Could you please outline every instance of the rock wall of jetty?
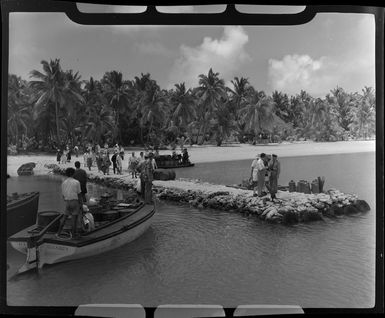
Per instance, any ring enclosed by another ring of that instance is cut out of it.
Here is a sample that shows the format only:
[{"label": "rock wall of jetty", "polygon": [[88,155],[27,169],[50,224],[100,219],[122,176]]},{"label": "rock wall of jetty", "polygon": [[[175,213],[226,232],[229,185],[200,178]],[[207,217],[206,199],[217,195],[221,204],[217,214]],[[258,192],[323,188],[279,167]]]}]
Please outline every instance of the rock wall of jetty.
[{"label": "rock wall of jetty", "polygon": [[[153,191],[158,199],[188,204],[194,207],[205,209],[209,208],[247,214],[255,215],[260,219],[275,223],[291,224],[294,223],[322,220],[326,217],[336,217],[342,215],[349,215],[368,212],[370,208],[366,201],[359,199],[355,194],[346,194],[336,189],[331,189],[322,193],[312,194],[308,194],[296,192],[278,191],[278,202],[272,202],[266,197],[252,197],[252,191],[234,188],[222,185],[216,185],[203,182],[196,180],[182,180],[162,181],[153,181]],[[134,189],[138,179],[132,179],[127,176],[107,175],[99,175],[90,174],[88,177],[89,181],[101,185],[112,188],[123,189]],[[52,172],[58,174],[64,174],[65,169],[56,165],[52,165]]]}]

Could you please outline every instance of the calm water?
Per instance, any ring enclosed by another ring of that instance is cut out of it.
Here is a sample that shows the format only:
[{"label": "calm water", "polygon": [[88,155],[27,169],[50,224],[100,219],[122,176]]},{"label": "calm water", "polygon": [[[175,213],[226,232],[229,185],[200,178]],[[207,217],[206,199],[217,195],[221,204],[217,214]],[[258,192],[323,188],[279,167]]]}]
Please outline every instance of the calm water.
[{"label": "calm water", "polygon": [[[74,306],[84,303],[137,303],[147,306],[169,303],[188,303],[219,304],[229,308],[242,304],[295,304],[305,307],[370,307],[374,306],[375,256],[375,161],[374,153],[357,154],[288,158],[281,158],[282,173],[280,183],[285,185],[292,177],[296,180],[304,178],[310,181],[319,175],[326,178],[326,188],[336,187],[345,192],[356,193],[368,202],[373,210],[366,214],[292,226],[271,225],[239,214],[213,210],[203,210],[160,202],[151,227],[145,234],[135,241],[115,250],[90,258],[43,267],[43,275],[28,273],[16,278],[11,276],[24,261],[23,255],[9,247],[7,262],[11,267],[8,271],[7,299],[9,305],[56,306]],[[177,177],[191,177],[224,184],[234,184],[249,176],[251,160],[210,164],[199,164],[192,168],[177,170]],[[8,192],[37,190],[41,192],[39,210],[62,209],[63,205],[60,195],[60,176],[44,177],[19,177],[8,181]],[[106,189],[89,185],[89,190],[96,196]],[[363,165],[367,166],[365,170],[357,169]]]}]

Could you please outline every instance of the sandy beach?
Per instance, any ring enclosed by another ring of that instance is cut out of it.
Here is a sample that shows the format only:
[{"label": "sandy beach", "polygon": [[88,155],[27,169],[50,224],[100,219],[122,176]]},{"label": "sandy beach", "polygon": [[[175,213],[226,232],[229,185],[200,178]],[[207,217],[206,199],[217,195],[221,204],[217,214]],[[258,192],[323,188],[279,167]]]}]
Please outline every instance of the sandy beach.
[{"label": "sandy beach", "polygon": [[[263,152],[269,154],[275,153],[280,157],[309,156],[318,155],[370,152],[375,152],[376,140],[370,140],[368,141],[350,141],[322,143],[311,142],[289,143],[258,145],[255,146],[247,144],[226,144],[220,147],[212,146],[197,146],[187,147],[190,157],[191,162],[196,163],[212,162],[253,159],[259,154]],[[51,170],[44,166],[47,164],[56,164],[56,155],[30,154],[32,155],[25,155],[7,156],[7,173],[11,176],[17,176],[17,170],[23,163],[32,162],[36,163],[34,174],[46,174]],[[128,163],[128,159],[132,151],[135,151],[137,157],[141,150],[137,149],[133,150],[129,148],[125,148],[125,155],[123,163],[123,171],[127,171]],[[78,159],[73,155],[71,162],[65,165],[72,166],[77,159],[83,164],[83,156],[79,155]],[[171,150],[161,150],[159,154],[171,154]],[[93,168],[92,174],[98,174],[95,168]],[[115,176],[117,177],[125,177],[124,176]]]}]

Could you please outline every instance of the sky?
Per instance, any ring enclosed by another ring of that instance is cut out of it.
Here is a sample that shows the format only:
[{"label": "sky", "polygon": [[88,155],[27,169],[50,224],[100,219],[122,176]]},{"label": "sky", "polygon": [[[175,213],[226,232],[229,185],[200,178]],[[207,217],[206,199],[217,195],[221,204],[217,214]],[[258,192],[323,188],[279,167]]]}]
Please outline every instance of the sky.
[{"label": "sky", "polygon": [[[162,88],[173,88],[174,84],[185,82],[187,87],[198,87],[198,74],[207,74],[211,67],[232,88],[231,80],[235,77],[245,77],[258,90],[264,90],[269,95],[274,89],[293,96],[303,89],[315,97],[323,97],[338,85],[349,92],[360,92],[366,86],[375,87],[375,27],[374,16],[369,14],[326,13],[319,14],[309,23],[296,26],[158,26],[115,26],[81,25],[73,22],[63,13],[18,13],[10,13],[9,40],[9,72],[30,80],[30,70],[42,70],[40,61],[59,58],[63,69],[72,69],[79,72],[83,80],[91,78],[100,79],[105,72],[115,70],[122,72],[124,79],[130,80],[142,73],[150,73]],[[200,12],[201,8],[186,6],[178,9],[171,9],[175,12]],[[117,9],[105,6],[93,10],[99,12],[122,12],[121,8]],[[137,7],[136,12],[144,11]]]}]

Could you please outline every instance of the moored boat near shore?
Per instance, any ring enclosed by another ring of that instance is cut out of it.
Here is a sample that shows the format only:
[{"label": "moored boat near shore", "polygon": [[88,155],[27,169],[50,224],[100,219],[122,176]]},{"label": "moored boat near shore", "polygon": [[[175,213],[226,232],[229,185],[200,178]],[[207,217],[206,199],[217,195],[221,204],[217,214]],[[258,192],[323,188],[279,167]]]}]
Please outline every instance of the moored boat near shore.
[{"label": "moored boat near shore", "polygon": [[14,193],[11,195],[7,195],[7,238],[12,235],[29,226],[33,225],[36,221],[37,212],[38,210],[39,198],[40,192],[31,192],[29,193],[21,193],[23,194]]},{"label": "moored boat near shore", "polygon": [[128,204],[122,203],[118,204],[107,211],[98,211],[94,229],[88,232],[84,233],[78,238],[74,238],[68,239],[56,236],[58,225],[63,215],[57,212],[51,214],[47,225],[42,226],[40,222],[21,231],[11,236],[8,240],[13,248],[27,255],[26,263],[19,269],[19,273],[35,268],[41,268],[45,264],[53,264],[91,256],[105,252],[121,246],[134,240],[144,233],[150,225],[152,217],[155,212],[155,205],[140,203],[134,204]]},{"label": "moored boat near shore", "polygon": [[172,156],[168,155],[160,155],[155,157],[156,164],[159,169],[172,169],[176,168],[193,167],[195,163],[192,163],[188,160],[187,162],[183,162],[182,159],[173,158]]}]

